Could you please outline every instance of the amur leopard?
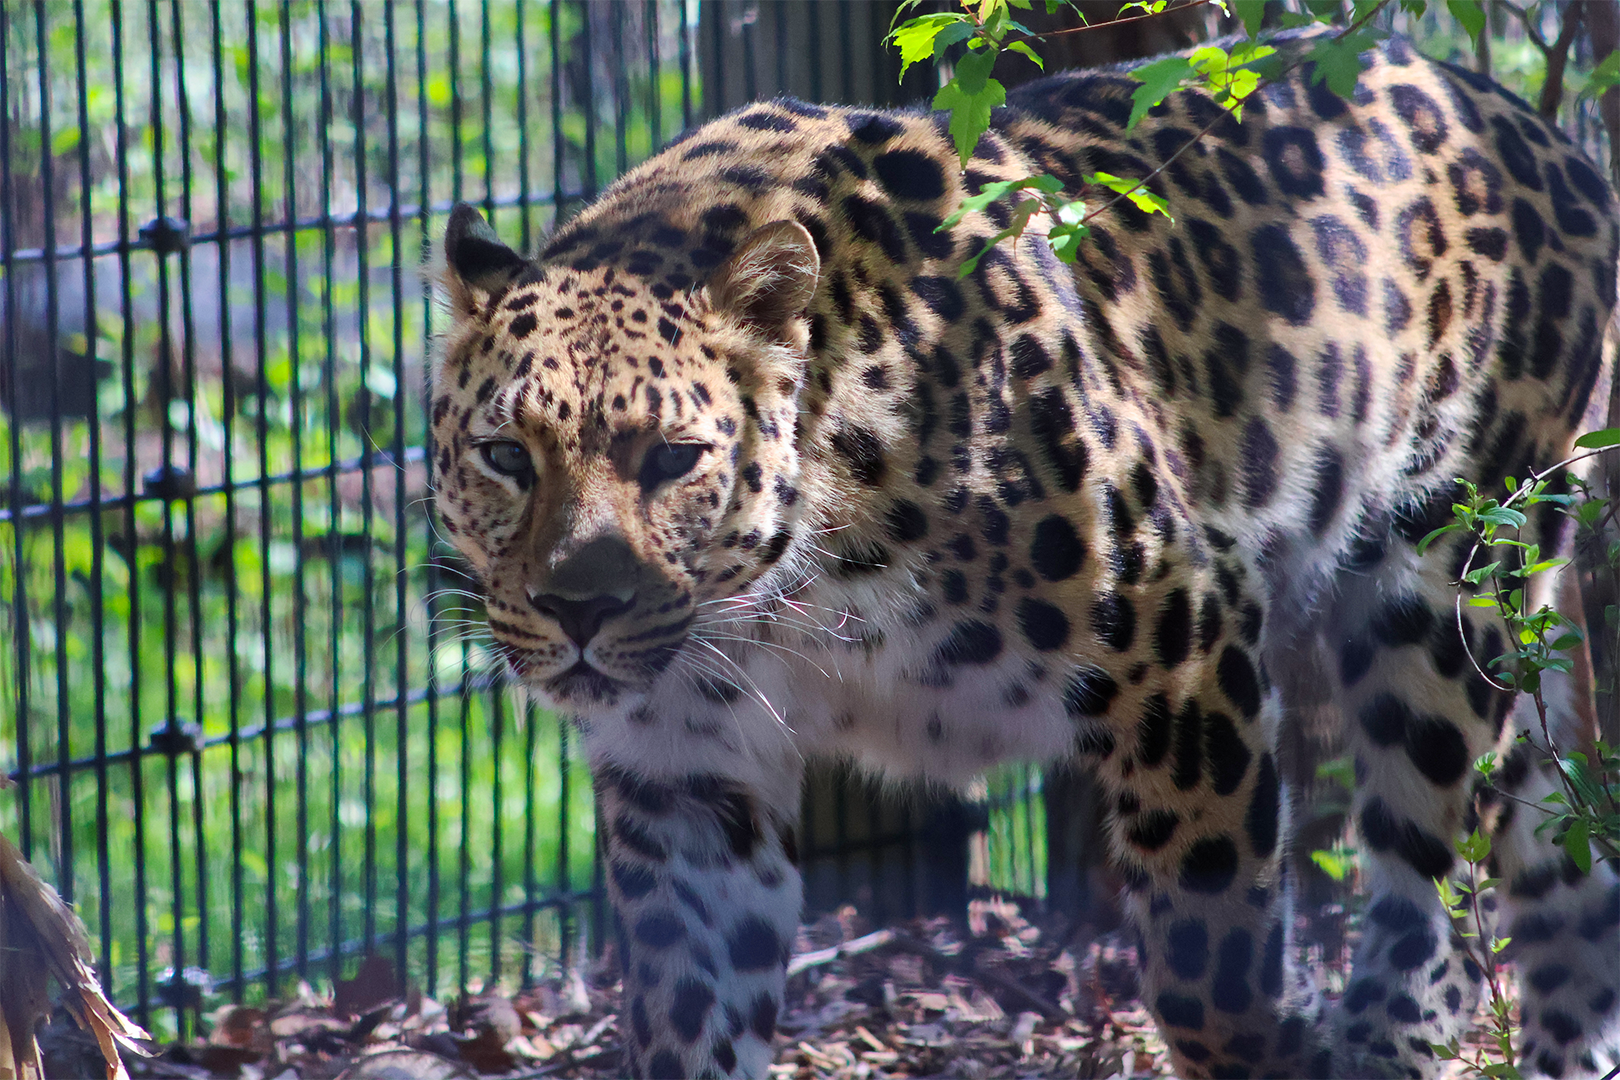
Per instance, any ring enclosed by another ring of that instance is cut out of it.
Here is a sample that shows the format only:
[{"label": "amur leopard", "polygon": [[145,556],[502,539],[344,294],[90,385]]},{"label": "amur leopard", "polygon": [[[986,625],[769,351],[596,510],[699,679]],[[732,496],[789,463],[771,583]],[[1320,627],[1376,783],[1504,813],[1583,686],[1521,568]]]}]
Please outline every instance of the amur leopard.
[{"label": "amur leopard", "polygon": [[[1108,794],[1112,848],[1140,942],[1141,988],[1183,1076],[1433,1076],[1432,1046],[1470,1027],[1482,973],[1457,950],[1433,880],[1460,868],[1452,840],[1475,819],[1473,759],[1530,723],[1478,673],[1507,648],[1500,623],[1454,601],[1464,541],[1416,555],[1416,541],[1447,519],[1458,476],[1490,488],[1562,459],[1604,373],[1601,340],[1616,295],[1616,202],[1594,166],[1524,103],[1471,72],[1422,58],[1397,37],[1369,53],[1351,101],[1310,82],[1308,66],[1267,87],[1235,122],[1199,91],[1177,92],[1127,131],[1134,82],[1120,71],[1058,75],[1012,93],[962,170],[942,115],[765,101],[705,124],[618,181],[530,260],[509,249],[471,206],[450,217],[444,277],[454,315],[430,390],[438,514],[485,589],[491,634],[515,676],[583,730],[598,790],[609,893],[623,931],[625,1067],[644,1077],[765,1076],[800,904],[795,842],[802,762],[813,754],[850,758],[891,775],[959,783],[1004,760],[1084,759]],[[1620,886],[1608,865],[1583,874],[1533,831],[1537,813],[1501,811],[1494,859],[1519,973],[1526,1068],[1550,1076],[1602,1075],[1620,1055]],[[1332,701],[1356,757],[1355,820],[1370,893],[1358,955],[1343,997],[1328,1009],[1291,956],[1288,788],[1278,770],[1279,725],[1298,722],[1293,684]],[[957,271],[1009,218],[1003,202],[941,230],[942,219],[987,182],[1049,172],[1075,193],[1097,171],[1151,179],[1174,219],[1117,202],[1098,214],[1075,266],[1053,258],[1040,227]],[[1531,803],[1548,787],[1538,755],[1521,745],[1503,770]],[[1543,552],[1560,548],[1560,517],[1535,519]]]}]

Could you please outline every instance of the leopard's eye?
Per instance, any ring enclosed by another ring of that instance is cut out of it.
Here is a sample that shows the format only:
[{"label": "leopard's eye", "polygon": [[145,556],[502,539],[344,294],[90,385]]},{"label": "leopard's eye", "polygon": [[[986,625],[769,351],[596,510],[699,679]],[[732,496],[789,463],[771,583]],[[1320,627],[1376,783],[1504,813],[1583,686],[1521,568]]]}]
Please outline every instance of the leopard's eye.
[{"label": "leopard's eye", "polygon": [[533,464],[527,449],[519,443],[512,441],[497,441],[482,444],[480,450],[485,461],[494,471],[502,475],[521,479],[533,473]]},{"label": "leopard's eye", "polygon": [[639,481],[643,491],[649,493],[666,481],[677,479],[689,473],[696,465],[706,447],[699,444],[682,443],[670,444],[665,443],[652,448],[645,456],[640,472]]}]

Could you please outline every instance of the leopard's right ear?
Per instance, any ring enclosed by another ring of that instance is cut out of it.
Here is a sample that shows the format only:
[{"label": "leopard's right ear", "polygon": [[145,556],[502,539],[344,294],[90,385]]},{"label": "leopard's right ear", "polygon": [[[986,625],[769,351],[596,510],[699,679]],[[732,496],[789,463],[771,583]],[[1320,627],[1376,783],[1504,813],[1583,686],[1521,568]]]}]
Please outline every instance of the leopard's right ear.
[{"label": "leopard's right ear", "polygon": [[456,204],[451,213],[444,241],[446,265],[445,278],[456,314],[465,316],[497,289],[505,285],[528,264],[518,253],[501,242],[492,227],[474,207],[464,202]]}]

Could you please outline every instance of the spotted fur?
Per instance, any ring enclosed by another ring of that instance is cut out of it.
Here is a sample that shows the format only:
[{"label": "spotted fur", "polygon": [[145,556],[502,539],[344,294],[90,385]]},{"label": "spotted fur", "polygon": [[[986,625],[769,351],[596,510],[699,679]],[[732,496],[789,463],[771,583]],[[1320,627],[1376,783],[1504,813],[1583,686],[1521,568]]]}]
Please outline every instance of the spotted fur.
[{"label": "spotted fur", "polygon": [[[473,209],[457,208],[445,242],[454,319],[431,388],[439,515],[484,584],[492,633],[516,674],[583,729],[597,778],[610,892],[624,932],[626,1045],[639,1076],[763,1076],[800,900],[793,832],[804,756],[844,755],[891,774],[960,782],[1005,759],[1085,758],[1110,794],[1113,847],[1141,937],[1142,989],[1185,1076],[1428,1076],[1438,1068],[1429,1046],[1468,1026],[1480,973],[1455,950],[1431,880],[1457,869],[1451,842],[1470,814],[1470,762],[1502,736],[1511,701],[1475,674],[1506,648],[1502,628],[1468,608],[1459,631],[1450,600],[1463,549],[1413,550],[1446,515],[1457,475],[1490,487],[1564,455],[1603,369],[1599,339],[1614,300],[1617,232],[1614,199],[1593,166],[1523,103],[1467,71],[1421,59],[1397,38],[1373,52],[1351,102],[1296,73],[1230,120],[1199,92],[1176,93],[1127,133],[1132,82],[1120,73],[1065,74],[1015,92],[960,172],[942,116],[768,101],[705,125],[618,182],[529,261],[506,248]],[[1551,1076],[1600,1073],[1616,1060],[1616,891],[1609,868],[1581,876],[1521,822],[1499,831],[1512,931],[1521,954],[1529,1066]],[[1324,1021],[1313,986],[1291,966],[1287,792],[1277,760],[1278,727],[1311,696],[1334,699],[1357,757],[1357,826],[1372,896],[1350,987]],[[1139,177],[1168,162],[1151,186],[1170,201],[1174,221],[1118,203],[1099,214],[1076,266],[1059,264],[1036,235],[991,249],[965,278],[957,270],[1008,218],[1002,203],[941,230],[942,217],[986,183],[1046,171],[1073,189],[1092,171]],[[1562,544],[1556,517],[1537,521],[1543,552]]]}]

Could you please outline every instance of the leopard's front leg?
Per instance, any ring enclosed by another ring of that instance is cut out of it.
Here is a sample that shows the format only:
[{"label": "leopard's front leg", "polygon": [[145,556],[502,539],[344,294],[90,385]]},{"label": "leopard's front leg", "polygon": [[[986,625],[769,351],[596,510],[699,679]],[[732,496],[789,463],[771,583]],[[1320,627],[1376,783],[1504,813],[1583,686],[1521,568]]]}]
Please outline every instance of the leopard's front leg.
[{"label": "leopard's front leg", "polygon": [[784,970],[798,921],[802,894],[793,829],[797,820],[799,776],[790,766],[767,771],[717,760],[690,772],[654,770],[643,753],[629,761],[624,753],[598,755],[593,761],[610,896],[619,925],[624,982],[619,1024],[627,1054],[626,1073],[647,1078],[765,1076],[772,1055],[771,1042],[783,996]]}]

